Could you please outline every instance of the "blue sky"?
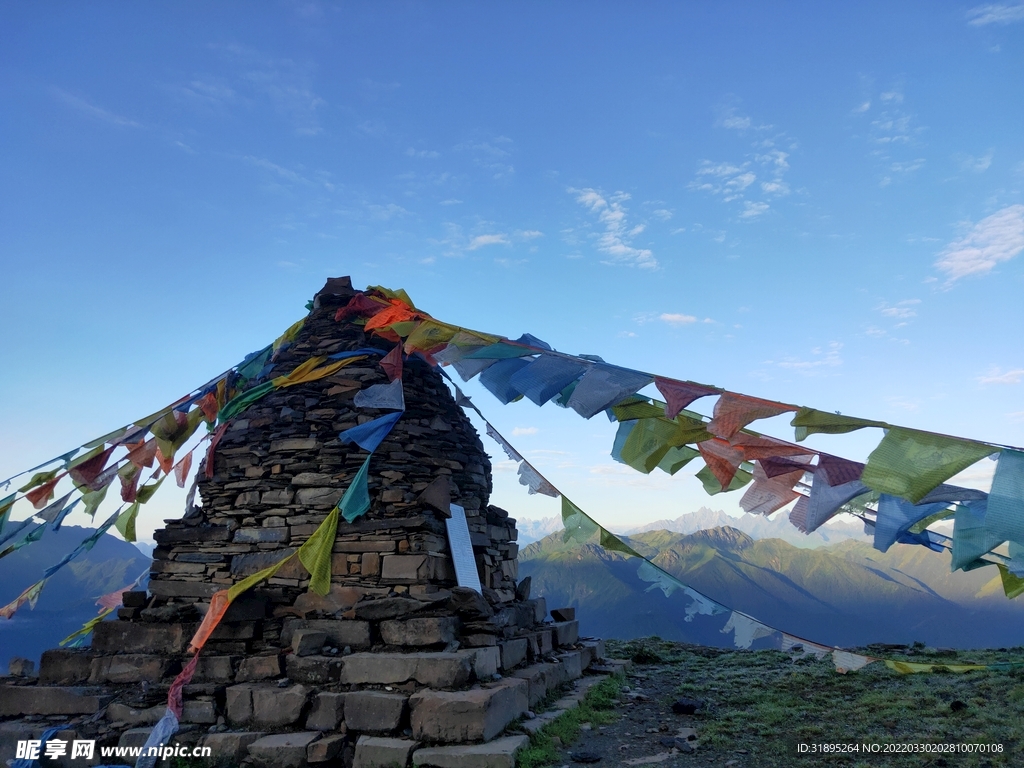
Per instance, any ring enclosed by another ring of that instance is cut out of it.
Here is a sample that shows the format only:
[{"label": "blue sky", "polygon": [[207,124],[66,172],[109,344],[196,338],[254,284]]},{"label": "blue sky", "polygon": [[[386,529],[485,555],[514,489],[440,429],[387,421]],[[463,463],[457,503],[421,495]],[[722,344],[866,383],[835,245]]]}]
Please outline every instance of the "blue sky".
[{"label": "blue sky", "polygon": [[[566,352],[599,354],[611,362],[774,399],[1017,446],[1024,444],[1024,256],[1024,4],[895,3],[716,3],[316,4],[6,4],[0,11],[0,257],[3,267],[0,475],[5,477],[154,410],[264,345],[294,321],[326,277],[350,273],[357,285],[405,287],[422,308],[445,321],[514,337],[528,331]],[[559,488],[612,529],[683,513],[706,503],[735,512],[737,497],[706,497],[688,468],[675,477],[639,475],[608,458],[614,425],[526,402],[503,406],[472,383],[476,403]],[[507,465],[497,464],[495,502],[526,518],[557,515],[556,501],[525,496]],[[881,435],[867,431],[817,442],[834,453],[863,459]],[[162,491],[140,518],[140,533],[181,512],[181,497]],[[982,485],[991,471],[984,462],[968,472]],[[791,436],[782,418],[765,430]]]}]

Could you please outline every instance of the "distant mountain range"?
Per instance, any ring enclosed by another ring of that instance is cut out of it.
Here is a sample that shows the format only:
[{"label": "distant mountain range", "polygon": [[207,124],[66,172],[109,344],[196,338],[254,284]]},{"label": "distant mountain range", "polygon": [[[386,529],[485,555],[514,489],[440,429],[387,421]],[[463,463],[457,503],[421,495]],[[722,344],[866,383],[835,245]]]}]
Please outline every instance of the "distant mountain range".
[{"label": "distant mountain range", "polygon": [[[734,527],[723,526],[688,534],[652,530],[629,537],[630,544],[683,582],[722,603],[793,634],[830,645],[855,646],[876,642],[905,643],[920,641],[930,645],[962,648],[1018,646],[1024,637],[1024,603],[1005,599],[997,572],[993,568],[950,574],[948,554],[934,553],[922,547],[898,545],[881,554],[867,542],[851,539],[814,548],[800,548],[776,538],[757,540]],[[691,623],[684,620],[688,598],[678,591],[668,598],[637,577],[638,561],[592,544],[563,543],[561,532],[524,547],[519,556],[519,577],[532,576],[533,594],[546,596],[549,607],[576,606],[582,633],[612,638],[658,635],[666,639],[713,645],[730,645],[732,636],[720,632],[728,616],[696,616]]]},{"label": "distant mountain range", "polygon": [[[755,539],[778,538],[800,548],[818,547],[850,539],[871,541],[864,533],[862,523],[854,519],[848,521],[834,520],[826,524],[810,535],[804,534],[789,522],[787,515],[779,514],[773,518],[745,513],[740,517],[734,517],[722,511],[702,507],[695,512],[686,513],[673,520],[663,519],[638,527],[625,529],[622,533],[629,535],[648,531],[663,530],[686,534],[717,527],[726,526],[736,528]],[[523,519],[517,521],[520,546],[526,546],[562,528],[561,518],[556,517],[529,520]]]},{"label": "distant mountain range", "polygon": [[[51,577],[45,586],[34,610],[25,604],[10,620],[0,619],[0,674],[5,673],[11,657],[18,656],[37,660],[43,651],[53,647],[97,614],[96,598],[128,585],[147,569],[151,559],[131,544],[111,535],[104,535],[90,551],[82,554]],[[94,529],[65,525],[56,533],[48,530],[42,539],[0,559],[0,605],[6,605],[42,577],[43,571],[60,560],[86,537],[94,533]]]}]

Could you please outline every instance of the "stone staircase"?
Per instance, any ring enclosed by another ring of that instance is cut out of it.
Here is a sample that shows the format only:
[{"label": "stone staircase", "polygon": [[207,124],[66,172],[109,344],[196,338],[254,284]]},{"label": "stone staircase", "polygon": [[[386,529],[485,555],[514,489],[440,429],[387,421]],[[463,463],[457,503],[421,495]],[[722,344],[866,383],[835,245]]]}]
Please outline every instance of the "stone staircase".
[{"label": "stone staircase", "polygon": [[[314,618],[276,617],[255,610],[253,598],[233,608],[200,658],[193,681],[185,687],[181,729],[172,742],[210,748],[211,756],[202,764],[259,768],[425,766],[444,768],[511,768],[528,735],[501,735],[558,687],[578,679],[603,656],[603,641],[580,639],[576,620],[550,621],[543,598],[490,605],[479,595],[457,588],[415,599],[399,595],[361,598],[343,617]],[[164,712],[168,687],[183,665],[196,622],[140,622],[133,612],[133,619],[99,623],[90,649],[53,649],[43,653],[38,676],[0,678],[0,755],[13,755],[16,740],[36,738],[53,725],[71,723],[60,739],[95,739],[98,746],[141,747]],[[488,621],[501,627],[488,646],[462,647],[467,624],[479,630],[483,613],[490,611]],[[80,766],[134,762],[99,757],[99,748],[93,760],[61,758],[43,764]],[[551,612],[560,618],[574,615],[566,609]]]}]

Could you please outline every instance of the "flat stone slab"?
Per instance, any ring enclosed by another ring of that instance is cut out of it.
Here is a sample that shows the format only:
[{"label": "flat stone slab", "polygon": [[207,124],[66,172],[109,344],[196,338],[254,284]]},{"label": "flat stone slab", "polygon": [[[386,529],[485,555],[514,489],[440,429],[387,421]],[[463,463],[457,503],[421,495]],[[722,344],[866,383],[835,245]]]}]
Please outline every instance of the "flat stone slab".
[{"label": "flat stone slab", "polygon": [[341,673],[341,682],[347,684],[368,684],[383,685],[404,683],[412,680],[432,688],[456,688],[469,682],[472,666],[470,658],[453,653],[442,653],[421,652],[412,654],[364,653],[353,654],[344,658]]},{"label": "flat stone slab", "polygon": [[419,742],[411,740],[403,739],[367,736],[363,735],[359,737],[356,744],[352,768],[392,768],[396,766],[403,768],[408,765],[410,755],[419,746]]},{"label": "flat stone slab", "polygon": [[248,753],[251,760],[259,768],[304,768],[307,764],[307,748],[321,735],[317,732],[296,732],[298,733],[277,734],[263,737],[249,744]]},{"label": "flat stone slab", "polygon": [[408,698],[400,694],[375,691],[354,691],[345,695],[344,708],[344,720],[348,728],[357,732],[387,734],[398,728],[402,721],[406,708]]},{"label": "flat stone slab", "polygon": [[454,743],[491,740],[513,720],[526,712],[528,707],[528,682],[517,678],[506,678],[486,686],[463,691],[421,691],[410,697],[412,736],[417,739],[445,743]]},{"label": "flat stone slab", "polygon": [[527,735],[515,735],[480,744],[422,748],[413,753],[413,767],[436,768],[515,768],[515,756],[530,743]]},{"label": "flat stone slab", "polygon": [[104,707],[113,697],[103,694],[101,690],[77,687],[0,686],[0,716],[31,715],[59,715],[94,714]]},{"label": "flat stone slab", "polygon": [[351,619],[288,619],[283,626],[281,639],[283,645],[290,645],[294,632],[304,629],[320,631],[325,633],[329,642],[340,649],[347,646],[356,651],[371,648],[370,622]]},{"label": "flat stone slab", "polygon": [[211,748],[210,763],[215,765],[219,762],[237,766],[248,754],[248,747],[256,741],[264,737],[265,733],[235,732],[208,734],[201,743],[202,746]]},{"label": "flat stone slab", "polygon": [[99,652],[123,652],[147,654],[183,654],[198,625],[194,624],[149,624],[121,621],[105,621],[98,624],[93,631],[92,650]]}]

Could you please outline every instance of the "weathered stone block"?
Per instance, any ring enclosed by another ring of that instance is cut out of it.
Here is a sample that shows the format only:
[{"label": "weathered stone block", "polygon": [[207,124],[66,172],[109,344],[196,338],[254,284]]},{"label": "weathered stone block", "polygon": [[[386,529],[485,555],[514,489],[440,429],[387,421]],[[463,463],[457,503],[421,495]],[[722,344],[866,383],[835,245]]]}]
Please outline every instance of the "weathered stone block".
[{"label": "weathered stone block", "polygon": [[424,609],[428,604],[416,599],[399,597],[388,597],[378,599],[362,600],[354,605],[352,609],[353,617],[360,620],[378,621],[403,617]]},{"label": "weathered stone block", "polygon": [[[231,558],[230,573],[236,579],[241,579],[265,569],[296,552],[294,546],[270,551],[240,554],[235,555]],[[296,559],[283,566],[277,573],[278,577],[291,578],[303,576],[307,573],[300,563],[295,567]],[[288,529],[282,528],[272,529],[286,533]]]},{"label": "weathered stone block", "polygon": [[165,546],[182,543],[192,543],[196,541],[211,542],[225,542],[231,540],[231,532],[228,526],[204,526],[194,527],[190,526],[177,528],[170,527],[154,531],[154,539],[158,545]]},{"label": "weathered stone block", "polygon": [[255,686],[248,684],[241,684],[226,688],[225,694],[225,708],[228,721],[234,725],[244,725],[253,719],[253,692]]},{"label": "weathered stone block", "polygon": [[26,658],[18,657],[12,657],[8,666],[8,674],[17,677],[30,677],[34,676],[35,670],[35,662]]},{"label": "weathered stone block", "polygon": [[412,734],[414,738],[446,743],[490,740],[504,729],[507,724],[528,710],[528,683],[518,678],[507,678],[478,689],[448,692],[427,690],[421,691],[410,697]]},{"label": "weathered stone block", "polygon": [[266,491],[261,495],[261,504],[269,506],[285,506],[291,504],[295,494],[293,490],[286,488],[281,489]]},{"label": "weathered stone block", "polygon": [[209,734],[202,740],[201,746],[210,748],[211,752],[209,762],[214,765],[222,764],[227,765],[239,765],[248,754],[248,746],[264,736],[264,733],[234,732]]},{"label": "weathered stone block", "polygon": [[456,651],[457,655],[469,657],[476,680],[489,680],[498,672],[500,661],[500,652],[498,647],[483,647]]},{"label": "weathered stone block", "polygon": [[408,765],[411,753],[419,746],[419,742],[410,740],[368,736],[363,735],[357,740],[354,757],[353,768],[402,768]]},{"label": "weathered stone block", "polygon": [[248,749],[249,758],[257,768],[304,768],[307,764],[307,748],[321,735],[316,732],[299,732],[266,736],[249,744]]},{"label": "weathered stone block", "polygon": [[507,672],[522,663],[526,660],[528,644],[526,638],[513,638],[499,643],[501,659],[501,668]]},{"label": "weathered stone block", "polygon": [[229,656],[200,656],[192,682],[207,682],[224,683],[233,681],[233,659]]},{"label": "weathered stone block", "polygon": [[232,602],[222,620],[222,624],[234,622],[254,621],[266,618],[268,611],[269,601],[266,596],[250,592],[240,596]]},{"label": "weathered stone block", "polygon": [[344,706],[346,694],[342,693],[320,692],[314,696],[311,709],[306,721],[305,727],[309,730],[326,731],[335,731],[344,718]]},{"label": "weathered stone block", "polygon": [[100,690],[76,687],[49,687],[0,685],[0,716],[95,714],[113,698]]},{"label": "weathered stone block", "polygon": [[517,754],[529,744],[529,736],[520,734],[506,737],[481,744],[420,748],[413,753],[412,760],[414,768],[500,768],[515,768]]},{"label": "weathered stone block", "polygon": [[317,764],[329,761],[335,758],[342,750],[345,746],[348,740],[347,736],[343,734],[336,734],[332,735],[327,735],[309,744],[307,748],[307,761],[311,764]]},{"label": "weathered stone block", "polygon": [[398,684],[414,680],[419,683],[434,688],[451,688],[463,685],[469,681],[472,667],[469,658],[452,653],[436,653],[423,652],[411,654],[359,653],[345,657],[340,681],[347,684]]},{"label": "weathered stone block", "polygon": [[384,642],[389,645],[408,646],[423,646],[441,644],[446,644],[455,640],[458,628],[458,620],[454,617],[415,617],[402,620],[390,620],[381,622],[380,627],[381,635]]},{"label": "weathered stone block", "polygon": [[180,670],[180,665],[167,657],[138,654],[118,654],[120,655],[95,657],[92,661],[90,682],[94,684],[111,683],[132,683],[145,681],[152,683],[157,683],[171,672],[173,662],[176,672]]},{"label": "weathered stone block", "polygon": [[298,682],[321,685],[341,680],[342,661],[341,657],[316,655],[300,657],[290,653],[286,658],[286,673],[288,678]]},{"label": "weathered stone block", "polygon": [[235,533],[233,541],[240,543],[282,543],[289,541],[289,533],[287,528],[240,528]]},{"label": "weathered stone block", "polygon": [[107,707],[106,717],[107,721],[125,723],[131,727],[146,725],[154,725],[159,721],[166,711],[166,706],[162,704],[147,708],[137,709],[118,702],[113,702]]},{"label": "weathered stone block", "polygon": [[277,654],[263,656],[247,657],[242,659],[235,679],[240,682],[245,682],[274,679],[282,675],[281,657]]},{"label": "weathered stone block", "polygon": [[320,508],[333,508],[341,498],[345,489],[321,487],[315,488],[300,488],[295,495],[295,503],[303,507]]},{"label": "weathered stone block", "polygon": [[291,485],[299,487],[318,487],[329,486],[337,480],[330,475],[321,473],[303,472],[294,476],[291,480]]},{"label": "weathered stone block", "polygon": [[94,651],[105,653],[121,651],[144,654],[183,654],[198,625],[168,624],[148,624],[114,621],[106,621],[98,624],[93,631],[92,647]]},{"label": "weathered stone block", "polygon": [[226,623],[222,621],[214,630],[210,637],[211,640],[218,641],[228,641],[249,640],[256,637],[256,622],[238,622]]},{"label": "weathered stone block", "polygon": [[546,663],[537,663],[524,668],[514,670],[509,674],[513,677],[525,680],[528,684],[528,696],[530,707],[544,700],[549,690],[553,689],[558,683],[559,671],[557,665]]},{"label": "weathered stone block", "polygon": [[259,686],[252,689],[253,718],[257,727],[274,728],[293,725],[302,718],[309,696],[309,691],[304,685],[295,685],[287,688]]},{"label": "weathered stone block", "polygon": [[547,613],[546,598],[540,597],[533,600],[535,609],[534,622],[538,624],[544,621]]},{"label": "weathered stone block", "polygon": [[190,700],[184,702],[182,715],[180,722],[184,723],[203,724],[213,724],[217,722],[217,713],[214,701],[198,700]]},{"label": "weathered stone block", "polygon": [[319,443],[314,436],[307,438],[292,438],[276,440],[272,441],[270,447],[271,454],[281,451],[304,451],[313,450],[319,447]]},{"label": "weathered stone block", "polygon": [[578,630],[579,626],[578,621],[574,620],[559,622],[553,624],[553,628],[555,635],[555,644],[559,647],[563,647],[573,645],[578,641]]},{"label": "weathered stone block", "polygon": [[316,654],[320,654],[327,640],[326,633],[318,630],[310,629],[299,629],[292,634],[291,643],[293,654],[299,656],[308,656]]},{"label": "weathered stone block", "polygon": [[283,625],[281,638],[282,644],[287,646],[292,644],[292,635],[296,630],[303,629],[315,630],[325,633],[329,642],[334,646],[340,648],[349,647],[355,650],[367,649],[371,646],[370,622],[350,619],[288,619]]},{"label": "weathered stone block", "polygon": [[427,555],[388,555],[383,558],[381,578],[386,581],[417,581],[428,577]]},{"label": "weathered stone block", "polygon": [[118,747],[133,748],[139,748],[144,746],[153,730],[151,727],[141,727],[127,730],[121,734],[118,743]]},{"label": "weathered stone block", "polygon": [[582,675],[582,654],[578,651],[572,651],[559,654],[556,657],[563,670],[562,675],[562,682],[566,682],[580,678]]},{"label": "weathered stone block", "polygon": [[400,726],[406,707],[408,697],[398,694],[370,691],[355,691],[347,694],[344,707],[344,717],[346,725],[351,730],[368,733],[389,733]]},{"label": "weathered stone block", "polygon": [[604,659],[605,649],[605,644],[603,639],[597,639],[595,640],[585,640],[581,642],[584,647],[589,647],[593,649],[593,662]]},{"label": "weathered stone block", "polygon": [[[176,581],[160,579],[152,579],[149,583],[148,589],[153,596],[162,597],[186,597],[207,598],[212,596],[221,586],[213,583],[193,581]],[[99,626],[121,622],[102,622]]]},{"label": "weathered stone block", "polygon": [[41,658],[39,674],[39,684],[44,685],[71,685],[86,682],[91,672],[91,664],[94,653],[89,649],[63,649],[59,648],[44,651]]}]

